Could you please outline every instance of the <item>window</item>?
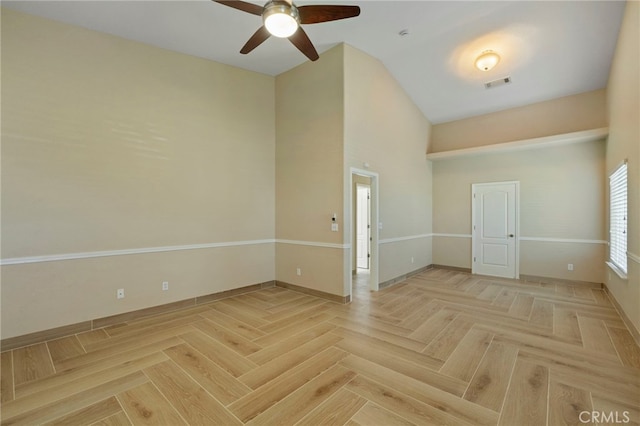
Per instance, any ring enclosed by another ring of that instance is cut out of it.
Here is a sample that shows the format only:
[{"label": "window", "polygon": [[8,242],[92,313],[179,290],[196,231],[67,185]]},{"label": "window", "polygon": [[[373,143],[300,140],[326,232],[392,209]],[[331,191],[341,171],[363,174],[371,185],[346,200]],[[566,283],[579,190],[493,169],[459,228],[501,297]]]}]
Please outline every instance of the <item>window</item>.
[{"label": "window", "polygon": [[609,261],[614,270],[620,274],[626,275],[627,271],[627,171],[627,164],[626,161],[612,173],[609,179],[609,188],[610,198],[609,202],[610,214],[610,239],[609,237],[610,248]]}]

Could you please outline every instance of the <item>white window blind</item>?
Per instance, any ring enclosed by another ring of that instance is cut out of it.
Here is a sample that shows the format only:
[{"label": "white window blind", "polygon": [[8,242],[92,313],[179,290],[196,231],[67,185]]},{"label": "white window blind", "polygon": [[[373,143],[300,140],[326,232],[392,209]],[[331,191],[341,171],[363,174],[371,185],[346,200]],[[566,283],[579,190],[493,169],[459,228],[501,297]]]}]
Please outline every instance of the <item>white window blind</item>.
[{"label": "white window blind", "polygon": [[627,165],[625,161],[609,178],[610,194],[610,262],[620,269],[623,273],[627,274],[627,257],[626,253],[627,249]]}]

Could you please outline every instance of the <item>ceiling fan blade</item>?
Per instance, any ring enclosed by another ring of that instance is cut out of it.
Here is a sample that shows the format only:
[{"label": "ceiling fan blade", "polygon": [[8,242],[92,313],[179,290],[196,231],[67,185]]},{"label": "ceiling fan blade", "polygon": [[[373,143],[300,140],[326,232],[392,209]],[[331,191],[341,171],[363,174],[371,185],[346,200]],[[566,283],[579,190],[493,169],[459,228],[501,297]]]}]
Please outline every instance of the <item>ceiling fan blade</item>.
[{"label": "ceiling fan blade", "polygon": [[243,54],[247,54],[264,42],[264,41],[271,36],[267,29],[262,25],[251,37],[245,44],[239,52]]},{"label": "ceiling fan blade", "polygon": [[312,61],[316,61],[319,57],[318,53],[304,30],[300,26],[293,35],[289,37],[289,40],[306,56]]},{"label": "ceiling fan blade", "polygon": [[360,8],[356,6],[326,5],[310,5],[306,6],[300,6],[297,8],[300,16],[301,24],[310,24],[338,20],[359,16],[360,12]]},{"label": "ceiling fan blade", "polygon": [[263,11],[263,7],[261,6],[239,0],[212,0],[215,2],[237,9],[251,14],[261,16]]}]

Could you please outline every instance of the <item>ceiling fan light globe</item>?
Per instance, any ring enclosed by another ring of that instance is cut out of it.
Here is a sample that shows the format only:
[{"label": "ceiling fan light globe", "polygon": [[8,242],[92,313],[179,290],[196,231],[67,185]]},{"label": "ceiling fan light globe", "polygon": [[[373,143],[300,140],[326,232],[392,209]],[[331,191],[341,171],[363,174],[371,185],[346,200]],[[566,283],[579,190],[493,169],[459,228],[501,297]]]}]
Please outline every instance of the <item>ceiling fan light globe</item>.
[{"label": "ceiling fan light globe", "polygon": [[264,19],[264,24],[267,29],[269,33],[276,37],[285,38],[290,36],[294,34],[298,29],[298,25],[294,18],[289,15],[284,14],[280,13],[276,13],[269,16]]},{"label": "ceiling fan light globe", "polygon": [[285,38],[294,34],[297,30],[299,26],[299,15],[297,9],[293,6],[286,3],[269,3],[265,8],[263,15],[263,22],[265,27],[269,32],[272,35],[276,37]]}]

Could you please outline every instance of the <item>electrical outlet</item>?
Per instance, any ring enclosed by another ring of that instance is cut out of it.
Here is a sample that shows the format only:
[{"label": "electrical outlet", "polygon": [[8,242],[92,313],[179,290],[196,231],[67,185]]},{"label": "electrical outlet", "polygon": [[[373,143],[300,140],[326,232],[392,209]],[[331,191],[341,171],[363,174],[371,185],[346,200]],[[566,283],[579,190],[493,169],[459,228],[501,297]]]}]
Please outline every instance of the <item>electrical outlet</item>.
[{"label": "electrical outlet", "polygon": [[574,269],[574,265],[570,263],[570,264],[567,265],[568,272],[569,271],[573,271]]},{"label": "electrical outlet", "polygon": [[125,296],[124,289],[118,289],[117,292],[117,299],[123,299]]},{"label": "electrical outlet", "polygon": [[296,270],[296,274],[299,276],[301,276],[302,272],[301,274],[301,268],[297,268]]},{"label": "electrical outlet", "polygon": [[168,281],[164,281],[162,284],[162,290],[165,291],[169,290],[169,283]]}]

